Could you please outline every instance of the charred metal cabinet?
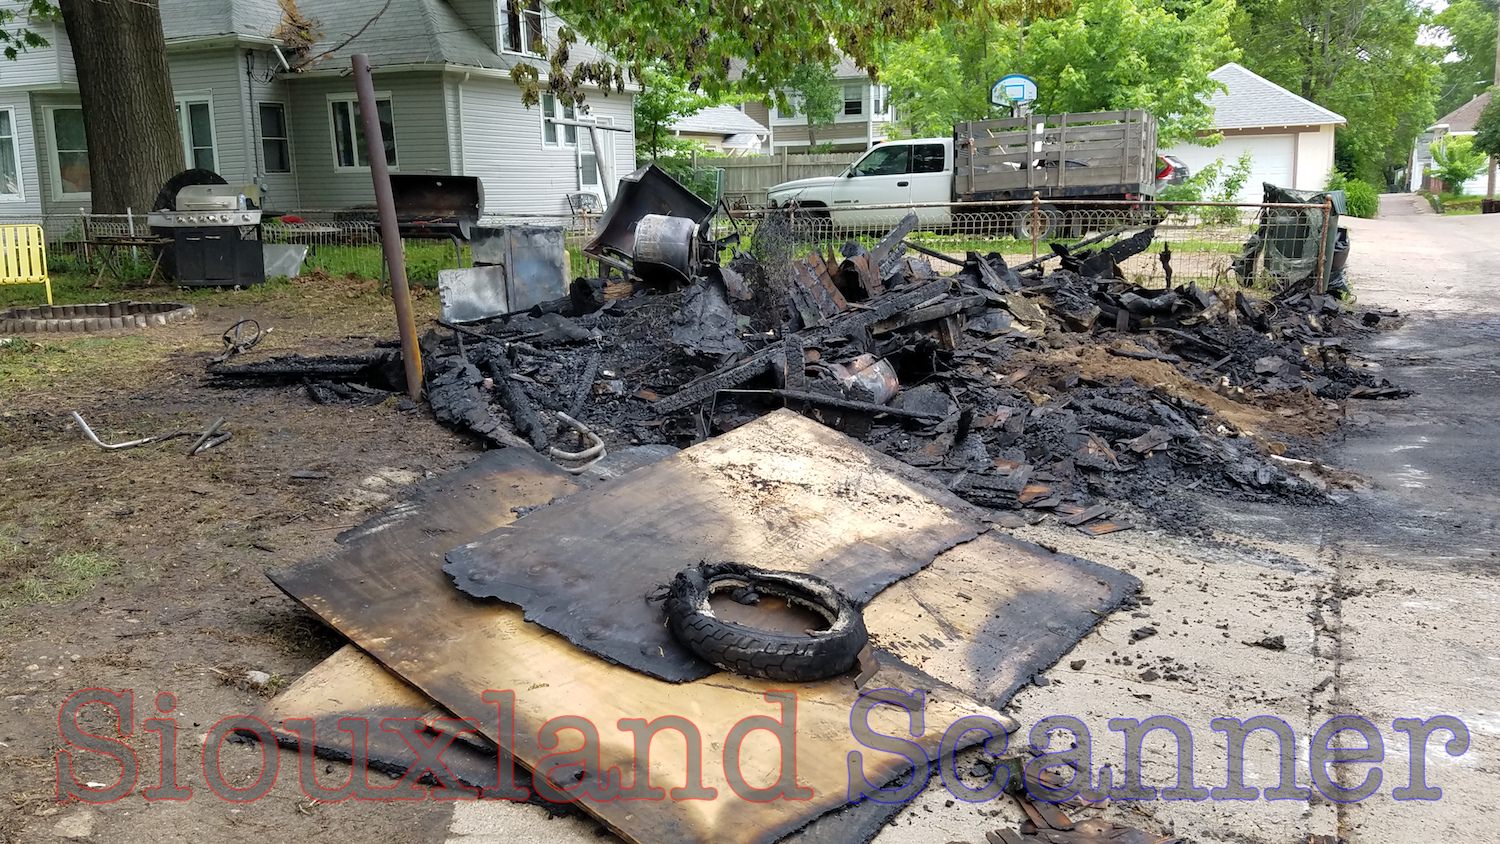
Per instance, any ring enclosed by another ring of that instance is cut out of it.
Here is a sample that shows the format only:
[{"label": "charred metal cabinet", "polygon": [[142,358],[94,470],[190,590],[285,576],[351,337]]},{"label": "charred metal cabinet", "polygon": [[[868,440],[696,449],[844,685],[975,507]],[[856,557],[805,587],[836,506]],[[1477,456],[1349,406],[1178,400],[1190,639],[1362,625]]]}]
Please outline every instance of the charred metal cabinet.
[{"label": "charred metal cabinet", "polygon": [[259,226],[211,226],[207,227],[186,227],[173,229],[172,259],[168,268],[179,284],[187,286],[248,286],[263,283],[265,279],[264,258]]}]

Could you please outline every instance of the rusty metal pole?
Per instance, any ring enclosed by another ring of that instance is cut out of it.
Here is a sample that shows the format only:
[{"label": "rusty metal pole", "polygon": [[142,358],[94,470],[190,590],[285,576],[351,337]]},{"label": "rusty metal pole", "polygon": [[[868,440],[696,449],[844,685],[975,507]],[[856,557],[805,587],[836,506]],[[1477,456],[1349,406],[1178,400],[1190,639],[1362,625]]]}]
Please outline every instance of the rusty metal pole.
[{"label": "rusty metal pole", "polygon": [[1316,292],[1321,295],[1326,293],[1327,279],[1324,269],[1325,269],[1327,256],[1326,252],[1331,228],[1332,204],[1331,197],[1326,196],[1324,200],[1317,261]]},{"label": "rusty metal pole", "polygon": [[1033,191],[1030,232],[1031,236],[1031,256],[1033,261],[1037,260],[1039,244],[1039,230],[1041,222],[1040,201],[1040,192]]},{"label": "rusty metal pole", "polygon": [[412,310],[402,243],[393,198],[382,130],[380,124],[371,68],[366,54],[357,54],[352,57],[353,72],[363,126],[380,227],[384,255],[390,273],[391,291],[401,343],[408,395],[414,402],[422,398],[423,367]]}]

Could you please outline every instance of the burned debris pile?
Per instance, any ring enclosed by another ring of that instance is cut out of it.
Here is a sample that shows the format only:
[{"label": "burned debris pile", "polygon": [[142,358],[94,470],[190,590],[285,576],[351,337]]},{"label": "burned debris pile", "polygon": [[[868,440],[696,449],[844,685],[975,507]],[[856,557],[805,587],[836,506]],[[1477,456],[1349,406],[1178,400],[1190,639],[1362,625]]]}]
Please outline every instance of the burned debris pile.
[{"label": "burned debris pile", "polygon": [[[837,252],[790,255],[787,223],[773,216],[760,223],[748,252],[686,232],[704,257],[628,280],[577,280],[568,296],[521,313],[467,325],[443,324],[424,337],[428,400],[439,421],[498,446],[527,445],[578,471],[610,449],[637,444],[691,445],[782,407],[795,409],[932,474],[965,500],[993,509],[1053,513],[1093,534],[1125,527],[1100,500],[1132,502],[1148,510],[1188,488],[1249,500],[1326,500],[1325,484],[1286,453],[1306,431],[1275,424],[1335,417],[1334,400],[1399,396],[1401,391],[1351,364],[1344,340],[1395,314],[1351,314],[1336,300],[1302,284],[1267,298],[1189,283],[1153,290],[1127,282],[1119,264],[1153,245],[1154,229],[1113,232],[1111,244],[1073,251],[1054,245],[1054,255],[1010,268],[1000,254],[949,256],[907,242],[916,218],[912,215],[869,249],[852,240]],[[400,366],[395,351],[329,362],[329,370],[370,376],[333,379],[395,389]],[[308,360],[213,367],[214,379],[233,382],[308,369]],[[321,384],[318,396],[361,400],[364,391]],[[1171,278],[1170,246],[1159,257]]]}]

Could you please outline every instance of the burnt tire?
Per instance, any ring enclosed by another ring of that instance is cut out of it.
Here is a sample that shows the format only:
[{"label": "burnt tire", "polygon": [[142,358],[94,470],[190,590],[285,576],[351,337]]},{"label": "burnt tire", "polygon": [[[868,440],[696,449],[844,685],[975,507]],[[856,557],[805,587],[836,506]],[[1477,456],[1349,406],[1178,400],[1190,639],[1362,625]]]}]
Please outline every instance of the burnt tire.
[{"label": "burnt tire", "polygon": [[[669,587],[665,605],[669,629],[681,644],[717,667],[740,675],[780,681],[812,682],[840,675],[852,669],[869,638],[860,610],[834,586],[821,578],[799,573],[765,570],[740,563],[703,563],[680,572]],[[827,628],[802,635],[759,629],[718,618],[709,601],[714,592],[743,587],[760,594],[775,596],[818,615],[827,622]]]}]

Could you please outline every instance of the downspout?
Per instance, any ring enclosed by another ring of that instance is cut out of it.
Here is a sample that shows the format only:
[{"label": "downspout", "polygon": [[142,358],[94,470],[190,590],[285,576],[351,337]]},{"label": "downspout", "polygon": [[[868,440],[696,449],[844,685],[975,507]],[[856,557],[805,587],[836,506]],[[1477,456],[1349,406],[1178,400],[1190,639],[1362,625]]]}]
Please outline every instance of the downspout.
[{"label": "downspout", "polygon": [[458,132],[457,137],[457,166],[456,171],[458,175],[468,175],[465,146],[464,94],[463,89],[471,77],[471,72],[465,71],[456,84],[456,115]]},{"label": "downspout", "polygon": [[[249,179],[259,186],[264,194],[269,190],[262,177],[262,151],[259,144],[254,119],[255,115],[254,98],[254,51],[248,48],[244,51],[245,63],[245,84],[244,95],[240,97],[242,116],[242,132],[246,146],[246,159],[250,166]],[[265,206],[265,197],[262,196],[261,205]]]}]

